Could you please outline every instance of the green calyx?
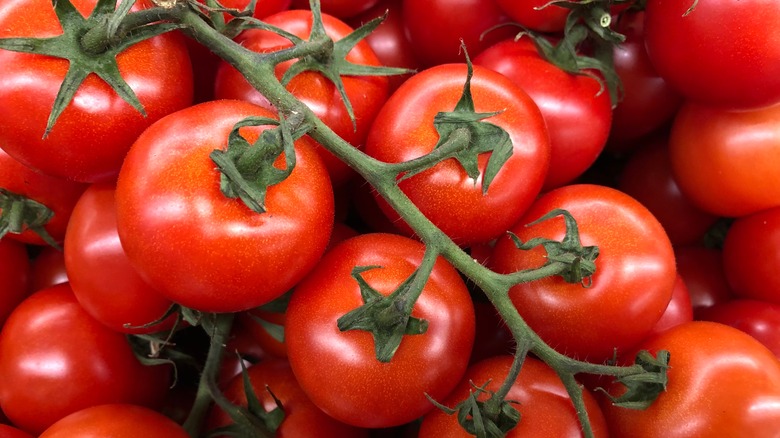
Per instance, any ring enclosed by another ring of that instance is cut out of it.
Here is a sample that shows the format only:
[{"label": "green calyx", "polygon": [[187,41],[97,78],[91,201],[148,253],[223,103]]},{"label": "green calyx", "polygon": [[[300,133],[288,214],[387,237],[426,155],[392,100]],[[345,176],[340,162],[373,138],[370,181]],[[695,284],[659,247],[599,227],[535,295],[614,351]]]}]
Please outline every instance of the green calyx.
[{"label": "green calyx", "polygon": [[41,237],[43,241],[55,248],[61,249],[59,243],[54,240],[44,227],[54,217],[54,212],[44,205],[34,200],[7,190],[0,187],[0,232],[0,238],[9,233],[16,234],[20,234],[28,229],[34,232]]},{"label": "green calyx", "polygon": [[150,38],[181,27],[181,25],[170,23],[155,23],[124,30],[121,25],[135,0],[123,0],[117,9],[115,0],[98,0],[90,16],[85,18],[80,14],[69,0],[52,0],[53,7],[64,33],[56,37],[44,38],[8,38],[0,39],[0,49],[49,56],[69,60],[69,68],[53,104],[43,137],[47,137],[60,115],[72,100],[81,84],[93,72],[107,83],[128,103],[145,116],[145,112],[137,96],[120,74],[116,60],[117,55],[133,45]]},{"label": "green calyx", "polygon": [[[450,408],[434,400],[426,394],[430,402],[449,415],[457,414],[458,421],[462,428],[470,434],[478,438],[502,438],[520,422],[521,414],[514,406],[517,402],[501,398],[497,399],[496,394],[484,388],[491,382],[487,381],[483,386],[477,386],[472,382],[472,387],[467,398],[458,403],[454,408]],[[488,394],[487,400],[479,400],[479,395]]]},{"label": "green calyx", "polygon": [[619,377],[615,380],[626,387],[626,392],[617,398],[604,391],[614,405],[625,408],[642,410],[648,408],[666,388],[668,380],[667,372],[669,367],[670,353],[665,350],[659,351],[655,357],[644,349],[636,355],[635,364],[640,365],[644,372]]}]

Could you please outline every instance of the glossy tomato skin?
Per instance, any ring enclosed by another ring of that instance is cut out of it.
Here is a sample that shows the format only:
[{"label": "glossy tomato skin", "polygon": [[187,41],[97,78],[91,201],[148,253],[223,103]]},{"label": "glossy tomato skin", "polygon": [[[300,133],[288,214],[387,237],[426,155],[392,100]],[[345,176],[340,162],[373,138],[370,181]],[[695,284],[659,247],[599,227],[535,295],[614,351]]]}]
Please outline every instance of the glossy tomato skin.
[{"label": "glossy tomato skin", "polygon": [[[69,65],[68,60],[0,50],[0,64],[4,66],[0,75],[0,144],[5,151],[25,164],[47,174],[85,182],[115,180],[125,154],[136,137],[149,125],[163,116],[191,104],[193,91],[191,65],[182,35],[167,33],[131,46],[116,58],[123,77],[133,90],[147,113],[146,118],[127,103],[101,79],[94,75],[87,77],[47,137],[43,136],[51,108]],[[49,0],[26,0],[10,3],[13,7],[4,8],[0,14],[0,37],[53,37],[62,32]],[[94,8],[95,0],[76,0],[72,4],[86,16]],[[138,2],[136,8],[149,6],[150,2]]]},{"label": "glossy tomato skin", "polygon": [[147,327],[145,325],[159,320],[173,304],[141,278],[126,256],[119,239],[116,222],[115,199],[115,188],[113,184],[97,183],[89,187],[78,201],[70,220],[65,239],[64,250],[65,263],[71,287],[77,299],[87,313],[113,330],[125,333],[151,333],[171,328],[176,319],[172,316],[163,323]]},{"label": "glossy tomato skin", "polygon": [[36,256],[32,259],[30,269],[30,280],[28,283],[28,291],[31,293],[54,285],[68,282],[64,259],[64,255],[62,250],[49,246],[42,247]]},{"label": "glossy tomato skin", "polygon": [[[599,249],[595,272],[587,289],[578,283],[571,284],[556,276],[516,285],[510,291],[510,297],[520,313],[545,342],[562,353],[581,359],[598,362],[612,357],[616,348],[619,353],[643,340],[664,312],[671,298],[676,276],[675,261],[671,244],[659,222],[637,201],[622,192],[602,186],[582,184],[565,186],[542,195],[511,230],[524,242],[537,237],[559,240],[564,237],[565,227],[561,216],[530,226],[526,226],[554,209],[565,209],[577,220],[582,246],[596,245]],[[541,246],[525,252],[517,249],[510,237],[503,237],[497,242],[490,261],[496,271],[506,273],[542,266],[546,261],[546,253]]]},{"label": "glossy tomato skin", "polygon": [[722,107],[745,109],[766,106],[780,102],[780,65],[776,62],[780,57],[780,30],[771,24],[780,21],[780,10],[773,2],[728,0],[706,0],[692,3],[669,0],[649,0],[646,5],[645,26],[645,39],[649,57],[659,74],[689,100]]},{"label": "glossy tomato skin", "polygon": [[[250,103],[238,101],[214,101],[199,104],[166,117],[147,130],[132,147],[121,170],[116,192],[117,228],[122,245],[130,261],[145,281],[174,302],[203,311],[221,312],[240,311],[261,305],[281,295],[296,283],[312,268],[324,251],[330,237],[334,212],[332,187],[325,169],[308,136],[296,141],[296,165],[288,179],[267,189],[266,214],[255,213],[239,200],[226,198],[220,191],[220,173],[208,156],[214,149],[225,149],[229,132],[236,123],[248,116],[275,117],[271,112]],[[256,136],[261,128],[246,129],[247,135]],[[275,166],[282,167],[284,162],[278,160]]]},{"label": "glossy tomato skin", "polygon": [[[375,6],[380,0],[321,0],[321,9],[323,13],[328,14],[343,20],[344,19],[350,18],[362,13]],[[299,9],[310,9],[310,4],[309,0],[292,0],[292,8]]]},{"label": "glossy tomato skin", "polygon": [[7,438],[33,438],[33,436],[21,430],[11,426],[3,424],[0,424],[0,436]]},{"label": "glossy tomato skin", "polygon": [[496,3],[499,7],[512,21],[517,23],[528,29],[544,32],[553,33],[563,31],[567,16],[570,10],[561,6],[551,4],[545,0],[496,0]]},{"label": "glossy tomato skin", "polygon": [[[639,348],[655,353],[662,349],[670,352],[667,389],[645,410],[619,408],[604,400],[602,407],[612,436],[629,436],[638,438],[661,437],[675,438],[729,436],[774,437],[780,429],[780,363],[769,350],[747,334],[728,326],[710,322],[694,321],[673,328],[642,343]],[[612,388],[611,392],[614,396],[620,393],[619,388]]]},{"label": "glossy tomato skin", "polygon": [[734,293],[729,286],[725,275],[722,250],[717,248],[711,248],[695,245],[675,246],[675,254],[678,272],[683,279],[689,292],[693,309],[695,314],[700,310],[718,303],[728,301],[734,297]]},{"label": "glossy tomato skin", "polygon": [[38,434],[55,422],[69,414],[87,407],[107,403],[133,403],[156,407],[168,389],[169,367],[163,366],[146,367],[136,359],[125,336],[107,328],[87,314],[78,303],[68,284],[61,284],[35,293],[27,298],[12,312],[0,334],[0,373],[4,377],[0,383],[0,405],[10,420],[20,428],[31,433]]},{"label": "glossy tomato skin", "polygon": [[716,322],[734,327],[750,335],[772,351],[774,355],[780,359],[780,318],[780,304],[771,303],[752,299],[743,299],[737,298],[702,309],[696,316],[700,320]]},{"label": "glossy tomato skin", "polygon": [[[362,147],[372,121],[388,96],[389,90],[388,78],[380,76],[343,76],[342,80],[355,115],[354,127],[340,94],[332,82],[319,73],[308,71],[295,76],[286,86],[296,98],[305,104],[327,125],[349,143],[358,148]],[[249,83],[237,70],[223,61],[218,68],[215,86],[215,98],[220,99],[238,99],[251,102],[276,112],[271,103],[255,89]],[[287,39],[269,31],[261,30],[247,30],[237,37],[236,41],[249,50],[263,53],[291,47],[292,43]],[[277,26],[304,39],[308,38],[311,31],[312,15],[309,10],[289,10],[267,17],[264,22]],[[334,185],[341,185],[354,175],[348,166],[323,148],[317,149],[326,165]],[[379,66],[379,61],[367,42],[362,40],[347,55],[346,60],[356,64]],[[327,35],[337,42],[354,30],[338,18],[323,14],[323,22]],[[277,65],[275,72],[280,80],[293,61]]]},{"label": "glossy tomato skin", "polygon": [[723,266],[727,281],[731,289],[739,297],[755,299],[780,304],[780,281],[777,277],[777,269],[780,258],[777,249],[780,242],[780,207],[775,207],[750,215],[738,218],[732,223],[727,232],[723,247]]},{"label": "glossy tomato skin", "polygon": [[[505,399],[517,402],[514,406],[521,414],[520,423],[506,434],[507,438],[529,437],[533,438],[554,437],[582,437],[582,430],[570,398],[559,378],[553,369],[541,361],[532,357],[526,357],[520,372]],[[509,374],[513,358],[508,355],[501,355],[485,359],[471,366],[461,382],[445,400],[438,400],[447,406],[453,407],[468,396],[474,385],[481,386],[487,383],[486,390],[496,392]],[[465,431],[458,423],[456,415],[448,415],[443,411],[436,409],[427,414],[423,419],[420,430],[419,438],[449,437],[454,438],[474,436]],[[606,421],[595,397],[586,390],[582,394],[595,437],[608,437]],[[484,393],[478,400],[485,400],[489,397]]]},{"label": "glossy tomato skin", "polygon": [[675,117],[669,142],[670,153],[674,177],[683,193],[698,207],[715,215],[734,217],[742,216],[780,205],[780,104],[772,107],[748,111],[730,111],[686,102]]},{"label": "glossy tomato skin", "polygon": [[178,424],[160,413],[145,407],[131,404],[106,404],[91,407],[75,412],[58,421],[41,434],[39,438],[71,438],[76,436],[83,437],[137,438],[142,436],[146,438],[190,438],[189,434]]},{"label": "glossy tomato skin", "polygon": [[7,317],[12,311],[26,296],[28,292],[28,285],[30,281],[30,265],[26,248],[23,244],[10,239],[5,238],[0,240],[0,284],[3,286],[0,289],[0,327],[1,329]]},{"label": "glossy tomato skin", "polygon": [[678,272],[676,278],[671,299],[666,309],[660,318],[653,327],[648,335],[650,337],[667,330],[673,327],[693,320],[693,309],[689,292],[685,283]]},{"label": "glossy tomato skin", "polygon": [[512,39],[502,41],[486,49],[473,62],[505,75],[527,92],[540,109],[548,129],[551,147],[551,162],[542,191],[546,191],[572,181],[592,165],[605,146],[610,130],[612,115],[610,96],[594,78],[584,75],[574,75],[564,71],[542,58],[530,38],[523,38],[516,41]]},{"label": "glossy tomato skin", "polygon": [[[275,409],[277,405],[271,393],[279,400],[286,416],[274,436],[280,438],[312,437],[333,438],[364,438],[368,436],[368,430],[348,425],[331,418],[314,405],[299,385],[286,359],[268,358],[245,369],[254,392],[266,412]],[[225,396],[232,402],[241,406],[247,406],[247,399],[244,387],[243,376],[239,374],[228,383],[224,391]],[[208,417],[206,430],[210,430],[233,423],[228,415],[218,407],[214,407]]]},{"label": "glossy tomato skin", "polygon": [[310,399],[326,413],[341,421],[361,427],[377,428],[395,426],[410,422],[433,408],[425,394],[442,400],[461,378],[466,369],[474,338],[474,309],[467,289],[456,270],[443,259],[437,260],[432,273],[413,309],[411,316],[427,320],[429,324],[425,334],[404,336],[395,354],[389,362],[383,363],[376,360],[373,337],[368,331],[353,330],[342,332],[337,327],[338,318],[363,304],[358,284],[349,274],[355,266],[383,266],[363,272],[362,277],[381,294],[388,295],[410,276],[421,263],[424,250],[422,243],[397,235],[375,233],[362,235],[343,242],[327,253],[315,269],[294,290],[287,310],[286,337],[288,356],[293,372]]},{"label": "glossy tomato skin", "polygon": [[[506,130],[513,144],[513,152],[490,184],[487,194],[483,195],[481,178],[491,154],[481,154],[479,158],[480,177],[475,180],[469,177],[459,162],[448,158],[429,169],[400,182],[399,186],[426,216],[457,243],[464,246],[486,242],[495,238],[516,222],[540,191],[549,165],[550,150],[548,133],[541,114],[537,106],[525,92],[501,74],[480,66],[474,66],[471,89],[476,112],[502,112],[484,120]],[[404,162],[424,155],[432,151],[440,137],[433,123],[436,113],[453,111],[461,95],[467,74],[466,64],[446,64],[430,68],[415,75],[404,83],[385,104],[371,129],[365,151],[378,160],[390,163]],[[379,205],[390,220],[404,233],[411,234],[411,230],[379,195],[374,193]]]},{"label": "glossy tomato skin", "polygon": [[[0,187],[12,193],[23,196],[46,206],[53,214],[52,218],[45,224],[44,228],[54,241],[61,243],[64,237],[69,218],[76,203],[83,192],[87,188],[86,184],[70,181],[40,173],[23,164],[4,151],[0,149]],[[6,238],[37,245],[48,245],[40,236],[30,229],[24,229],[21,234],[11,233],[6,234]]]}]

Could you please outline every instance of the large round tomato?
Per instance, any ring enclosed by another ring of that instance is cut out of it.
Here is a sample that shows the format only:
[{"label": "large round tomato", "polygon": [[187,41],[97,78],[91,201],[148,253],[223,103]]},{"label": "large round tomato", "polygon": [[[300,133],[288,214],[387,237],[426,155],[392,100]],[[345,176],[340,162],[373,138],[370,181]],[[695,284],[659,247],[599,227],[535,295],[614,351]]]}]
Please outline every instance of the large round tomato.
[{"label": "large round tomato", "polygon": [[414,420],[433,408],[426,395],[442,400],[459,381],[467,367],[474,337],[475,324],[473,306],[468,290],[455,269],[442,258],[437,260],[421,294],[414,305],[411,316],[428,321],[427,331],[422,334],[404,335],[394,355],[389,362],[380,362],[376,357],[374,338],[370,332],[362,330],[339,331],[337,319],[364,304],[359,283],[350,275],[355,267],[377,267],[363,272],[360,276],[377,292],[385,297],[399,287],[420,265],[425,250],[422,244],[405,237],[387,234],[364,234],[341,243],[328,252],[317,266],[295,289],[289,303],[285,329],[288,357],[294,373],[303,389],[314,403],[331,416],[349,424],[373,428],[399,425]]},{"label": "large round tomato", "polygon": [[130,333],[150,333],[170,327],[175,319],[169,318],[166,323],[147,327],[143,326],[161,318],[172,305],[171,301],[164,297],[141,278],[129,261],[121,245],[117,230],[114,194],[115,190],[113,184],[96,183],[86,190],[75,207],[67,230],[64,247],[65,264],[71,287],[78,301],[90,315],[113,330]]},{"label": "large round tomato", "polygon": [[[105,82],[96,75],[89,75],[80,86],[72,101],[60,116],[48,136],[44,137],[45,128],[57,93],[68,69],[69,61],[64,59],[0,50],[0,117],[0,147],[20,161],[47,174],[87,182],[115,180],[125,154],[136,137],[148,126],[161,117],[191,104],[193,92],[191,64],[181,35],[168,33],[135,44],[117,56],[117,62],[123,78],[135,93],[146,112],[145,117],[126,102]],[[63,32],[49,0],[25,0],[6,3],[0,11],[0,38],[17,37],[53,37]],[[93,10],[96,0],[71,0],[75,7],[85,16]],[[136,10],[149,6],[149,1],[136,2]]]},{"label": "large round tomato", "polygon": [[780,104],[765,109],[746,111],[730,111],[687,102],[678,112],[675,118],[669,143],[673,174],[682,192],[698,207],[713,214],[731,217],[742,216],[775,206],[780,206]]},{"label": "large round tomato", "polygon": [[[292,78],[286,87],[298,99],[305,104],[327,125],[345,140],[356,147],[362,147],[373,119],[387,98],[389,87],[387,78],[382,76],[365,76],[343,75],[342,79],[346,94],[350,101],[355,115],[354,125],[338,90],[330,80],[318,72],[306,71]],[[273,105],[261,94],[234,68],[226,62],[222,62],[217,73],[214,96],[219,99],[239,99],[248,101],[273,110]],[[293,46],[288,39],[269,31],[256,29],[243,32],[235,40],[249,50],[262,53],[281,50]],[[311,32],[312,12],[305,10],[287,10],[263,19],[266,23],[279,27],[302,38],[308,38]],[[327,167],[334,185],[340,185],[354,175],[349,167],[323,148],[317,148]],[[380,66],[379,61],[367,42],[362,40],[346,55],[346,60],[354,64]],[[351,27],[334,17],[324,14],[322,18],[326,33],[336,42],[354,31]],[[294,61],[288,61],[277,66],[275,72],[280,80]]]},{"label": "large round tomato", "polygon": [[26,249],[24,245],[18,242],[8,239],[0,239],[0,283],[2,286],[0,289],[0,327],[1,329],[5,320],[14,308],[27,296],[30,273],[30,265]]},{"label": "large round tomato", "polygon": [[190,438],[189,434],[178,424],[160,413],[145,407],[129,404],[105,404],[91,407],[75,412],[60,420],[44,431],[39,438],[105,437],[116,438],[135,438],[139,437],[152,438]]},{"label": "large round tomato", "polygon": [[[228,199],[220,190],[220,172],[208,156],[214,149],[225,149],[229,134],[237,122],[249,116],[275,117],[270,111],[247,102],[222,100],[203,103],[172,114],[156,123],[141,135],[128,154],[120,173],[116,191],[117,227],[122,245],[131,263],[148,283],[174,302],[203,311],[224,312],[245,310],[266,303],[286,292],[312,268],[324,251],[329,240],[334,219],[334,203],[332,189],[327,173],[309,138],[304,137],[295,142],[296,166],[285,180],[268,188],[265,201],[266,213],[255,213],[239,199]],[[266,127],[247,127],[240,131],[251,144]],[[284,168],[284,157],[280,156],[274,166]]]},{"label": "large round tomato", "polygon": [[[619,354],[643,340],[662,315],[671,298],[676,276],[675,260],[671,244],[661,225],[644,206],[624,193],[607,187],[585,184],[565,186],[542,195],[515,226],[510,229],[523,242],[539,237],[561,241],[565,232],[564,220],[559,217],[528,225],[554,209],[567,209],[577,222],[582,246],[596,245],[599,250],[595,272],[586,288],[580,283],[567,283],[559,275],[516,285],[510,291],[510,297],[521,315],[536,332],[552,347],[563,353],[580,359],[598,362],[612,357],[616,348]],[[545,250],[540,246],[530,250],[519,250],[510,237],[502,237],[496,244],[490,262],[498,272],[506,273],[543,266],[547,260]]]},{"label": "large round tomato", "polygon": [[[519,438],[570,437],[581,436],[582,430],[576,411],[568,394],[555,371],[544,363],[532,357],[526,357],[523,363],[519,375],[512,385],[505,400],[514,402],[513,406],[520,412],[520,420],[517,426],[507,433],[506,438]],[[474,386],[480,387],[484,385],[487,391],[497,392],[509,373],[513,358],[507,354],[486,359],[471,366],[467,371],[463,379],[445,400],[437,401],[451,408],[474,392]],[[419,438],[447,437],[452,438],[465,438],[475,436],[466,432],[458,422],[457,414],[449,415],[437,408],[426,415],[421,424]],[[585,390],[583,394],[588,415],[595,437],[608,437],[606,422],[599,406],[592,394]],[[489,394],[483,393],[476,398],[482,401],[487,400]]]},{"label": "large round tomato", "polygon": [[[769,350],[747,334],[728,326],[710,322],[689,322],[675,327],[642,343],[639,347],[654,353],[664,349],[670,352],[667,389],[646,409],[628,409],[614,406],[605,399],[602,407],[612,436],[639,438],[738,437],[776,437],[780,426],[780,363]],[[609,391],[616,396],[622,391],[617,385]]]},{"label": "large round tomato", "polygon": [[[483,178],[491,153],[483,153],[478,156],[480,176],[475,179],[471,178],[457,159],[447,159],[426,170],[400,182],[399,186],[426,216],[457,243],[464,246],[488,241],[498,236],[516,222],[540,191],[549,165],[550,150],[548,133],[542,116],[537,106],[523,90],[506,77],[492,70],[475,65],[471,82],[471,92],[476,113],[500,112],[484,121],[498,126],[506,131],[512,144],[512,154],[490,184],[487,193],[483,194]],[[467,75],[466,64],[447,64],[433,67],[417,74],[408,80],[395,92],[382,109],[371,129],[366,146],[366,153],[383,162],[394,163],[404,162],[425,155],[433,150],[440,137],[433,120],[438,113],[453,111],[461,96]],[[382,199],[378,199],[380,206],[393,223],[406,233],[411,233],[411,229],[399,219],[399,215]]]},{"label": "large round tomato", "polygon": [[67,415],[86,407],[108,403],[135,403],[145,405],[158,405],[168,388],[169,366],[143,366],[135,356],[125,336],[104,326],[86,313],[81,307],[67,284],[61,284],[35,293],[23,301],[10,315],[0,334],[0,402],[3,411],[14,424],[26,431],[37,434]]},{"label": "large round tomato", "polygon": [[649,0],[646,5],[645,28],[645,39],[649,57],[659,75],[688,99],[706,104],[743,109],[770,105],[780,102],[780,32],[775,23],[780,22],[780,10],[775,3],[762,0],[701,0],[697,1]]}]

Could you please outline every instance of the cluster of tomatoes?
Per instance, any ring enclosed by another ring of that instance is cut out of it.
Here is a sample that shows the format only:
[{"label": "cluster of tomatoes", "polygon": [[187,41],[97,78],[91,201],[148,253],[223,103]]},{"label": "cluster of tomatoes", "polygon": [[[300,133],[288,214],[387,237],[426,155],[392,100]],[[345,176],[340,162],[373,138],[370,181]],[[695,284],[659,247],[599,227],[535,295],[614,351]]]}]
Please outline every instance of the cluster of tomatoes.
[{"label": "cluster of tomatoes", "polygon": [[[312,33],[313,15],[306,0],[258,0],[253,16],[284,33],[258,27],[232,35],[246,57],[230,64],[179,29],[134,43],[115,57],[125,88],[77,52],[78,38],[58,38],[121,2],[101,0],[4,0],[0,6],[0,219],[0,436],[72,437],[103,429],[107,436],[186,437],[229,426],[237,419],[216,406],[200,413],[203,363],[208,353],[211,315],[236,315],[216,380],[223,395],[278,437],[473,436],[435,402],[453,408],[474,392],[483,401],[500,388],[512,369],[515,341],[491,302],[504,299],[490,288],[517,272],[532,272],[554,260],[547,244],[524,248],[537,239],[583,245],[595,258],[595,274],[572,282],[558,274],[507,286],[509,300],[526,323],[553,350],[583,362],[631,365],[637,351],[670,352],[667,388],[645,409],[629,409],[612,402],[626,390],[609,376],[578,375],[594,437],[777,436],[780,430],[780,251],[780,30],[780,9],[752,0],[647,1],[645,10],[620,2],[600,23],[625,38],[609,54],[622,85],[614,95],[604,73],[588,68],[577,74],[539,54],[542,43],[552,47],[573,32],[569,6],[530,0],[321,0],[322,28],[345,58],[325,60],[339,78],[309,69],[288,77],[295,59],[275,65],[276,78],[344,142],[327,145],[328,134],[295,135],[291,147],[275,104],[244,76],[250,53],[279,53]],[[506,436],[581,436],[582,423],[558,374],[570,372],[544,362],[531,351],[505,398],[522,416]],[[376,359],[391,319],[374,334],[360,321],[345,331],[341,319],[361,306],[418,284],[420,265],[430,269],[399,344],[387,360]],[[393,169],[404,169],[390,179],[434,226],[466,252],[458,260],[429,259],[435,233],[415,215],[371,186]],[[448,147],[456,151],[426,170],[403,166]],[[237,18],[204,0],[200,12],[211,14],[218,28]],[[362,41],[350,40],[353,30],[386,13],[384,21]],[[368,74],[382,65],[407,69],[391,76]],[[283,142],[274,155],[250,153],[276,141]],[[579,242],[568,240],[569,216],[575,219]],[[244,9],[246,0],[222,0],[221,7]],[[136,0],[131,15],[160,2]],[[270,420],[260,412],[284,412],[281,423]],[[244,188],[246,173],[263,188]],[[207,45],[216,39],[190,31]],[[356,150],[334,155],[344,143]]]}]

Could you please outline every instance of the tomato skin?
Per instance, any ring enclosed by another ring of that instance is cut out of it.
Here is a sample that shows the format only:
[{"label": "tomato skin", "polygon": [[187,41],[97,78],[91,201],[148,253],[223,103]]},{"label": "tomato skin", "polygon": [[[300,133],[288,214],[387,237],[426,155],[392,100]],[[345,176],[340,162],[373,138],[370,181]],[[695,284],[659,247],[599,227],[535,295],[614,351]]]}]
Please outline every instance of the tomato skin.
[{"label": "tomato skin", "polygon": [[362,235],[343,242],[327,253],[316,268],[296,287],[289,303],[285,328],[288,357],[293,371],[303,389],[314,403],[329,415],[346,423],[361,427],[378,428],[400,425],[412,421],[434,407],[423,394],[442,400],[457,383],[466,369],[474,338],[475,323],[473,305],[467,289],[456,270],[441,257],[435,264],[432,273],[412,311],[412,317],[425,319],[430,323],[425,334],[404,336],[393,358],[387,364],[376,360],[373,337],[369,332],[357,330],[340,332],[336,322],[341,316],[363,304],[358,284],[349,274],[355,266],[383,266],[363,272],[362,277],[381,294],[387,295],[412,274],[421,262],[424,250],[422,243],[401,236],[375,233]]},{"label": "tomato skin", "polygon": [[696,316],[700,320],[716,322],[734,327],[750,335],[759,341],[770,350],[780,359],[780,337],[776,334],[780,333],[780,304],[771,303],[752,299],[736,299],[716,304],[700,311]]},{"label": "tomato skin", "polygon": [[[331,15],[340,19],[346,19],[357,15],[364,12],[373,7],[380,1],[378,0],[321,0],[321,12]],[[292,8],[297,9],[310,9],[310,4],[309,0],[292,0]]]},{"label": "tomato skin", "polygon": [[32,293],[45,288],[59,284],[68,282],[67,274],[65,266],[63,251],[49,246],[42,247],[37,255],[32,259],[30,269],[30,280],[28,283],[28,292]]},{"label": "tomato skin", "polygon": [[30,265],[26,249],[24,245],[13,240],[7,239],[0,239],[0,285],[3,285],[0,289],[0,327],[1,329],[7,317],[13,310],[28,294],[28,284],[30,281]]},{"label": "tomato skin", "polygon": [[780,281],[777,277],[777,268],[780,258],[777,249],[780,244],[780,207],[775,207],[750,215],[738,218],[732,223],[727,232],[723,247],[723,266],[728,284],[736,296],[755,299],[780,304]]},{"label": "tomato skin", "polygon": [[[730,436],[774,437],[780,429],[780,363],[769,350],[747,334],[728,326],[710,322],[695,321],[680,325],[642,343],[639,348],[655,353],[662,349],[670,352],[667,389],[645,410],[619,408],[604,400],[602,407],[612,436],[629,436],[639,438],[664,436],[668,438]],[[619,394],[618,387],[609,391],[614,395]]]},{"label": "tomato skin", "polygon": [[[567,392],[554,370],[541,361],[532,357],[526,357],[517,379],[512,386],[505,399],[518,402],[514,407],[522,414],[518,425],[507,433],[506,438],[529,437],[533,438],[552,437],[581,437],[582,433],[578,417]],[[497,391],[508,375],[512,362],[512,357],[508,355],[501,355],[485,359],[471,366],[462,380],[446,399],[438,401],[451,408],[467,397],[473,389],[472,385],[481,386],[489,381],[486,388],[489,391]],[[472,437],[458,423],[456,414],[450,415],[436,408],[424,417],[420,429],[419,438],[448,437]],[[595,437],[608,437],[606,421],[596,400],[586,389],[583,394],[586,407]],[[489,397],[484,394],[478,400],[485,400]]]},{"label": "tomato skin", "polygon": [[675,284],[672,293],[672,297],[666,309],[660,318],[653,327],[651,331],[647,336],[650,337],[667,330],[673,327],[693,320],[693,309],[689,292],[687,287],[679,272],[676,277]]},{"label": "tomato skin", "polygon": [[[649,211],[637,201],[622,192],[602,186],[582,184],[565,186],[542,195],[511,230],[524,242],[537,237],[562,240],[565,230],[563,219],[558,217],[530,226],[525,226],[557,208],[568,210],[577,222],[582,246],[596,245],[600,249],[591,286],[585,290],[579,283],[571,284],[556,276],[517,285],[510,290],[510,297],[521,315],[545,342],[562,353],[581,359],[598,362],[612,357],[616,348],[619,353],[643,340],[662,315],[671,298],[676,276],[675,260],[671,244],[662,227]],[[518,250],[509,236],[497,240],[490,262],[497,272],[505,273],[542,266],[546,261],[546,253],[541,246],[527,251]]]},{"label": "tomato skin", "polygon": [[[220,192],[220,173],[208,156],[214,149],[224,149],[233,125],[247,116],[275,117],[271,112],[250,103],[238,101],[214,101],[200,104],[170,115],[149,128],[132,147],[121,170],[116,192],[117,227],[122,245],[130,261],[145,281],[174,302],[203,311],[220,312],[241,311],[264,304],[286,292],[312,268],[326,248],[333,224],[334,206],[332,187],[325,169],[308,136],[296,141],[296,165],[288,179],[267,189],[266,214],[256,214],[237,199],[228,199]],[[263,128],[247,128],[246,132],[255,135]],[[283,167],[283,161],[277,161],[276,166]]]},{"label": "tomato skin", "polygon": [[589,76],[570,74],[543,59],[530,38],[524,38],[516,41],[512,39],[502,41],[486,49],[473,62],[505,75],[527,92],[540,109],[548,129],[551,147],[551,161],[542,191],[546,191],[572,181],[590,167],[604,148],[609,135],[612,118],[612,111],[609,93],[602,89],[597,80]]},{"label": "tomato skin", "polygon": [[[94,75],[87,77],[47,137],[42,139],[55,96],[65,76],[69,62],[63,59],[0,50],[0,65],[4,66],[0,75],[0,144],[6,152],[23,163],[46,174],[84,182],[110,181],[116,178],[124,156],[135,138],[154,121],[167,114],[191,104],[193,91],[191,65],[182,35],[167,33],[134,45],[117,56],[118,65],[124,79],[135,92],[147,113],[146,118],[127,103],[101,79]],[[50,37],[60,34],[61,28],[49,0],[27,0],[10,3],[15,7],[4,8],[0,17],[0,38],[28,36]],[[83,14],[90,13],[96,0],[74,0],[74,6]]]},{"label": "tomato skin", "polygon": [[[342,76],[345,91],[352,105],[355,118],[354,128],[340,94],[332,82],[319,73],[308,71],[300,74],[290,80],[286,87],[296,98],[305,104],[328,126],[349,143],[358,148],[362,147],[373,119],[388,96],[389,91],[388,78],[379,76]],[[234,68],[225,62],[220,62],[215,81],[215,98],[220,99],[236,99],[248,101],[276,112],[271,103],[261,94]],[[287,39],[269,31],[259,30],[247,30],[234,39],[247,49],[260,53],[275,51],[291,47],[292,43]],[[311,31],[312,13],[306,10],[288,10],[265,18],[265,22],[279,27],[302,38],[308,38]],[[335,156],[320,146],[318,152],[327,166],[332,181],[335,186],[342,185],[354,175],[353,171]],[[347,55],[346,60],[356,64],[379,66],[379,61],[366,41],[360,41]],[[336,17],[323,14],[323,23],[327,34],[335,41],[342,39],[354,30]],[[278,64],[274,73],[280,80],[293,61]]]},{"label": "tomato skin", "polygon": [[113,330],[125,333],[151,333],[171,328],[176,320],[172,315],[165,322],[148,327],[141,327],[161,318],[173,304],[145,282],[130,263],[121,245],[117,231],[115,205],[115,188],[113,184],[95,183],[87,189],[77,203],[70,220],[65,239],[64,250],[65,263],[71,287],[77,299],[87,313]]},{"label": "tomato skin", "polygon": [[141,364],[134,355],[124,335],[106,328],[86,313],[77,302],[68,284],[61,284],[35,293],[19,304],[9,317],[0,334],[0,375],[4,376],[0,384],[0,404],[4,412],[13,423],[27,432],[38,434],[55,422],[71,413],[90,406],[108,403],[131,403],[153,406],[159,403],[167,390],[170,367],[163,366],[148,367]]},{"label": "tomato skin", "polygon": [[645,26],[646,43],[649,56],[658,73],[688,99],[708,104],[732,108],[745,109],[766,106],[780,102],[780,65],[776,61],[780,56],[780,32],[771,24],[780,21],[780,10],[772,1],[706,0],[697,2],[690,13],[686,13],[692,3],[668,0],[649,0],[646,5]]},{"label": "tomato skin", "polygon": [[729,111],[686,102],[675,117],[669,142],[674,177],[683,193],[698,207],[715,215],[730,217],[742,216],[780,205],[780,145],[780,105],[751,111]]},{"label": "tomato skin", "polygon": [[0,435],[4,438],[33,438],[33,436],[21,430],[11,426],[3,424],[0,424]]},{"label": "tomato skin", "polygon": [[495,2],[504,13],[514,22],[518,23],[524,27],[533,30],[541,32],[553,33],[563,31],[566,19],[570,10],[562,6],[549,4],[547,0],[496,0]]},{"label": "tomato skin", "polygon": [[[543,118],[537,106],[525,92],[501,74],[475,64],[471,84],[471,90],[476,112],[504,111],[483,120],[506,129],[513,144],[513,152],[491,183],[485,196],[482,191],[482,177],[490,155],[486,153],[479,156],[480,178],[472,179],[455,159],[447,159],[426,170],[400,182],[399,186],[404,192],[428,218],[458,244],[464,246],[486,242],[495,238],[517,221],[539,192],[548,169],[550,152],[549,139]],[[380,161],[392,163],[404,162],[431,152],[440,138],[432,121],[438,112],[452,112],[460,98],[467,75],[466,64],[446,64],[433,67],[415,75],[404,83],[385,104],[373,125],[366,144],[365,152]],[[374,192],[375,198],[387,217],[405,234],[411,234],[412,230],[389,205]]]},{"label": "tomato skin", "polygon": [[75,436],[86,438],[136,438],[140,436],[148,438],[190,438],[189,434],[179,425],[172,420],[157,412],[148,408],[131,404],[107,404],[91,407],[75,412],[58,421],[41,434],[39,438],[71,438]]},{"label": "tomato skin", "polygon": [[730,300],[734,295],[726,279],[724,268],[722,250],[715,248],[709,248],[701,246],[677,246],[675,250],[678,271],[686,285],[690,296],[693,309],[695,314],[701,309]]}]

